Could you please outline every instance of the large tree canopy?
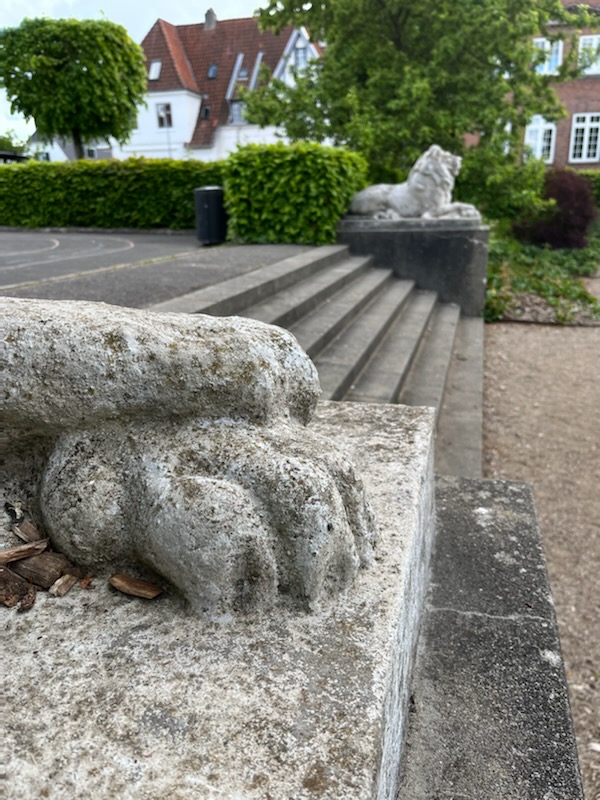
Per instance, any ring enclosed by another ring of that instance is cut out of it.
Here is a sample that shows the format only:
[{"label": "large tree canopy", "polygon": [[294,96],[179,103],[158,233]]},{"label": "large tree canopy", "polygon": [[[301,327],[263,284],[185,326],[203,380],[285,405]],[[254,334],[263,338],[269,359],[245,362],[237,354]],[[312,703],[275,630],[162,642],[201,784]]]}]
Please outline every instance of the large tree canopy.
[{"label": "large tree canopy", "polygon": [[516,142],[534,113],[554,120],[562,113],[551,83],[575,75],[577,47],[567,53],[557,75],[544,74],[535,68],[545,59],[545,53],[534,45],[533,37],[562,38],[587,20],[585,12],[569,13],[558,0],[339,0],[270,0],[269,6],[259,13],[262,25],[278,30],[285,24],[305,25],[315,40],[326,42],[325,55],[297,77],[293,88],[276,80],[247,96],[249,121],[281,124],[291,139],[326,139],[360,149],[379,173],[405,168],[433,141],[457,153],[464,151],[464,134],[476,134],[483,146],[511,134]]},{"label": "large tree canopy", "polygon": [[79,157],[83,157],[83,142],[113,137],[120,142],[125,142],[136,124],[137,107],[144,99],[147,84],[143,50],[131,40],[124,28],[107,20],[42,19],[24,19],[19,27],[0,30],[0,85],[5,87],[13,112],[20,112],[28,119],[34,119],[41,140],[50,140],[56,136],[72,137]]}]

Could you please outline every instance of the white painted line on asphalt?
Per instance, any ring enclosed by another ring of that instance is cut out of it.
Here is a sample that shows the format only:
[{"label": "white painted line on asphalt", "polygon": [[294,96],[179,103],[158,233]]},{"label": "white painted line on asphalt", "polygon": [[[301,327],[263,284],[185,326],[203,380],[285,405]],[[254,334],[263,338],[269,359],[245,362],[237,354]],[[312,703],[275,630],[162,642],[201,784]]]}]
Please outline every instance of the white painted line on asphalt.
[{"label": "white painted line on asphalt", "polygon": [[80,250],[75,254],[56,259],[50,260],[46,259],[38,261],[28,262],[0,268],[2,271],[15,270],[20,268],[54,263],[69,260],[89,258],[111,255],[115,253],[127,251],[135,247],[135,242],[124,239],[116,239],[116,241],[122,241],[126,242],[126,246],[108,250],[101,249],[90,253],[83,251],[83,255]]},{"label": "white painted line on asphalt", "polygon": [[0,257],[8,257],[26,255],[34,254],[43,252],[47,252],[55,249],[60,246],[59,240],[55,239],[49,239],[53,246],[45,247],[33,250],[28,250],[9,252],[8,253],[2,252],[0,253]]},{"label": "white painted line on asphalt", "polygon": [[73,273],[36,280],[25,281],[21,283],[11,284],[0,284],[0,289],[6,291],[76,279],[113,271],[119,271],[125,269],[135,269],[160,263],[173,261],[181,258],[195,255],[198,251],[190,251],[163,257],[159,257],[148,259],[138,262],[118,264],[86,271],[75,272]]}]

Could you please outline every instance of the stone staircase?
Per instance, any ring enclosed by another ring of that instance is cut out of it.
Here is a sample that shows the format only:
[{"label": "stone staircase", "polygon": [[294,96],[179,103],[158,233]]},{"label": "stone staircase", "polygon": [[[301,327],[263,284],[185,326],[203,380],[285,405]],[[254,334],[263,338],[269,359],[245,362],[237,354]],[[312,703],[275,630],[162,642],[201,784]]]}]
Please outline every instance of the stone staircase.
[{"label": "stone staircase", "polygon": [[[394,270],[374,265],[371,256],[351,255],[345,245],[316,248],[152,308],[161,311],[246,316],[290,329],[317,366],[325,400],[432,407],[438,412],[435,452],[437,522],[436,542],[431,561],[432,576],[418,622],[421,632],[417,649],[408,654],[411,696],[405,749],[400,759],[401,784],[393,800],[439,800],[460,797],[512,800],[547,797],[583,799],[563,666],[531,491],[526,485],[482,480],[483,376],[483,319],[462,314],[459,305],[441,302],[436,292],[418,288],[414,279],[402,278],[403,265],[394,260]],[[523,555],[501,563],[496,556],[525,538]],[[553,749],[561,742],[560,756],[540,744],[539,728],[549,729]],[[531,574],[542,608],[533,607]],[[557,758],[562,766],[558,774],[553,767]],[[459,280],[444,274],[445,283]],[[490,688],[487,674],[496,675]],[[528,601],[519,604],[520,592]]]},{"label": "stone staircase", "polygon": [[[332,245],[309,250],[276,263],[154,306],[151,310],[222,315],[241,315],[289,329],[313,360],[318,370],[324,399],[377,403],[394,403],[435,407],[439,414],[438,433],[446,448],[440,454],[446,474],[481,475],[481,370],[483,327],[481,319],[461,318],[459,306],[440,303],[435,292],[418,290],[414,281],[397,279],[390,269],[374,268],[370,256],[352,256],[345,245]],[[465,420],[465,397],[453,411],[451,387],[455,385],[463,392],[470,379],[466,373],[472,374],[473,397],[470,404],[476,417]],[[467,436],[474,440],[469,455],[470,463],[464,464],[465,440]],[[472,353],[467,357],[456,350],[460,342],[467,343]]]}]

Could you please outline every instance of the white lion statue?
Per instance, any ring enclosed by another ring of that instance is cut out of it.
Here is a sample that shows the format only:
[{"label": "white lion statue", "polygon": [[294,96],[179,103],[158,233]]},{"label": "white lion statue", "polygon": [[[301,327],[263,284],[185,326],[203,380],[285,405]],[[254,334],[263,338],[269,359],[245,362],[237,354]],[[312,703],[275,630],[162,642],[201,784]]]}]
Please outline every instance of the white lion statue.
[{"label": "white lion statue", "polygon": [[452,202],[452,194],[455,178],[459,173],[462,161],[460,157],[445,151],[437,145],[433,145],[420,156],[412,168],[406,182],[399,184],[378,184],[370,186],[354,195],[349,213],[379,219],[397,220],[404,218],[468,218],[480,220],[481,216],[475,207],[469,204]]}]

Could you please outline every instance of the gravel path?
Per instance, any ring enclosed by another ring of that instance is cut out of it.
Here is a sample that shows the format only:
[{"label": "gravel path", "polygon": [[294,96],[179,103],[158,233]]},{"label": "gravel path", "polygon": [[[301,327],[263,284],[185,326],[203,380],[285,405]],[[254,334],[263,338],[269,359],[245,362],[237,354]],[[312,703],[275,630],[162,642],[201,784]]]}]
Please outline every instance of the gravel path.
[{"label": "gravel path", "polygon": [[484,420],[484,477],[519,480],[533,484],[540,525],[559,624],[586,799],[600,800],[600,592],[598,587],[600,572],[600,327],[562,327],[505,323],[486,326]]}]

